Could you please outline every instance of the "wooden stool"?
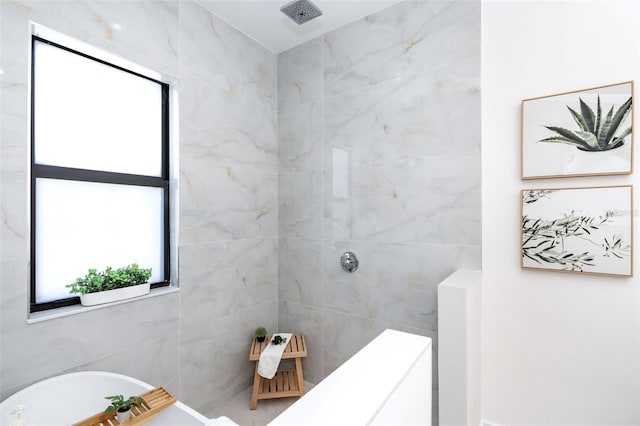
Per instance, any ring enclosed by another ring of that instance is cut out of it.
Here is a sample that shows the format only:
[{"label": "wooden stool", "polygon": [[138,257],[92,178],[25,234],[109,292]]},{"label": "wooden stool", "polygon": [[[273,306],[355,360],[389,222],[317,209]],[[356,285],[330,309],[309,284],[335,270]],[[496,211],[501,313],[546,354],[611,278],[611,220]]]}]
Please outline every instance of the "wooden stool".
[{"label": "wooden stool", "polygon": [[302,358],[307,357],[307,350],[304,335],[300,334],[293,334],[282,355],[282,359],[295,359],[295,370],[290,370],[278,371],[273,379],[265,379],[258,374],[258,367],[260,355],[271,341],[271,336],[267,336],[264,342],[257,342],[255,336],[252,340],[251,348],[249,358],[250,361],[255,361],[255,368],[250,410],[255,410],[257,406],[257,401],[263,399],[269,399],[304,395],[304,383],[302,365]]}]

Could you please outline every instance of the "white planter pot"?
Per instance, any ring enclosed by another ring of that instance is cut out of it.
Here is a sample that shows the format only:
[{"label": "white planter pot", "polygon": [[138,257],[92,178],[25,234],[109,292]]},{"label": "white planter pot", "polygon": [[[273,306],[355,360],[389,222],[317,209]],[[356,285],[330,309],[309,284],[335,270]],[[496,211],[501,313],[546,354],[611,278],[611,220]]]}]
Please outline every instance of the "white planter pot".
[{"label": "white planter pot", "polygon": [[[129,420],[130,418],[131,409],[128,410],[124,412],[117,411],[116,413],[116,417],[119,423],[121,424]],[[111,291],[116,291],[114,290],[108,290]],[[119,290],[121,289],[116,289]]]},{"label": "white planter pot", "polygon": [[123,300],[148,294],[150,290],[150,284],[148,283],[142,284],[118,289],[80,295],[82,306],[90,306]]}]

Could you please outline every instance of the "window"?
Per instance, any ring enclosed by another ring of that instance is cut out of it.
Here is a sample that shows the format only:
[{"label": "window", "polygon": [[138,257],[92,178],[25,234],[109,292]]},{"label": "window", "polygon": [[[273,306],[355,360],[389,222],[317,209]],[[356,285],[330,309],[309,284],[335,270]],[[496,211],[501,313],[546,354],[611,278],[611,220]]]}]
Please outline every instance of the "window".
[{"label": "window", "polygon": [[152,268],[151,288],[170,284],[169,131],[169,86],[165,83],[33,35],[32,42],[31,156],[31,313],[79,303],[79,297],[71,297],[65,285],[86,274],[89,268],[104,269],[108,266],[115,268],[135,263],[145,268]]}]

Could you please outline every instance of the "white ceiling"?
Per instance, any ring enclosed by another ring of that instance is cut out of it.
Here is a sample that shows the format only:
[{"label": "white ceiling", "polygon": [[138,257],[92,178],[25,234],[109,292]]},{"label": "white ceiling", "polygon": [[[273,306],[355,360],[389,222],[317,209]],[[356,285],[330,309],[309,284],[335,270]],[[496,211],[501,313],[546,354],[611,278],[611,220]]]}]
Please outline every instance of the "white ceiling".
[{"label": "white ceiling", "polygon": [[315,5],[321,9],[323,15],[299,26],[280,11],[280,7],[292,0],[195,0],[201,5],[242,32],[255,40],[274,53],[279,53],[340,27],[381,10],[402,0],[312,0]]}]

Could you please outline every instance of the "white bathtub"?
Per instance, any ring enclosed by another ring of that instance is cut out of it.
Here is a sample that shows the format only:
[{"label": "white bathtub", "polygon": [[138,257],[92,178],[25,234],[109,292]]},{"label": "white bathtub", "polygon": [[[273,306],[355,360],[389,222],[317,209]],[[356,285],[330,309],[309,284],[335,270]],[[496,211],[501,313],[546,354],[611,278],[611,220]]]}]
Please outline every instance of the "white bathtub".
[{"label": "white bathtub", "polygon": [[[386,330],[290,407],[273,420],[270,426],[386,425],[427,426],[431,425],[431,339],[424,337],[392,330]],[[105,409],[108,403],[103,397],[113,395],[122,394],[126,397],[140,394],[155,387],[138,380],[119,374],[104,372],[80,372],[58,376],[32,385],[11,396],[0,404],[0,425],[10,426],[17,418],[10,413],[20,406],[26,406],[21,417],[23,426],[45,426],[70,425]],[[237,425],[226,417],[210,420],[179,401],[162,411],[148,424],[178,426],[198,425],[219,426]]]},{"label": "white bathtub", "polygon": [[[73,373],[58,376],[34,384],[9,397],[0,404],[0,425],[11,425],[17,418],[15,414],[11,414],[18,406],[25,406],[21,416],[22,424],[26,426],[46,426],[69,425],[104,410],[109,404],[105,396],[122,394],[126,397],[139,394],[155,388],[145,382],[120,374],[94,371]],[[153,425],[208,425],[227,424],[222,417],[219,421],[212,421],[179,401],[163,410],[148,424]]]}]

